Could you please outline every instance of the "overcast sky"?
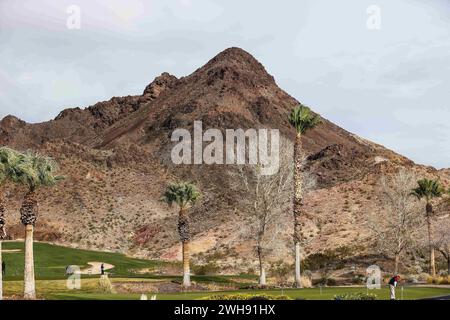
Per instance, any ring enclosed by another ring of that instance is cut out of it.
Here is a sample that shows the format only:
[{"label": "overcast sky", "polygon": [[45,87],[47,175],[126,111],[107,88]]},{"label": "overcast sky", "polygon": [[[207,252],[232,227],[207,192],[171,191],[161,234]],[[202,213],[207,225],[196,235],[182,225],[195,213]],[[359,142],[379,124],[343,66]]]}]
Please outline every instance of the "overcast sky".
[{"label": "overcast sky", "polygon": [[[148,1],[126,0],[85,1],[67,0],[42,1],[0,0],[0,118],[10,113],[29,122],[45,121],[55,117],[62,109],[69,107],[85,107],[114,96],[141,94],[145,86],[156,76],[165,71],[178,76],[188,75],[222,50],[231,46],[238,46],[253,54],[275,78],[280,87],[327,118],[350,131],[399,152],[417,162],[441,168],[450,166],[450,0],[343,0],[339,1],[321,0],[264,1],[260,0],[180,0]],[[66,20],[72,15],[66,12],[70,5],[77,5],[81,11],[81,29],[68,29]],[[377,7],[381,11],[378,20]]]}]

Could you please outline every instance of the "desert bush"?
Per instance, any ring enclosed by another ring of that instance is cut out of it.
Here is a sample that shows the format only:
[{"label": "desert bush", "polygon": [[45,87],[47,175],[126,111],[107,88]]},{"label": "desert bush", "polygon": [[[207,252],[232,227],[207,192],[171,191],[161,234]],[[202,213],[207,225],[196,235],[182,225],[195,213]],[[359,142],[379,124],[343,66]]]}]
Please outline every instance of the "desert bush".
[{"label": "desert bush", "polygon": [[109,294],[113,293],[113,289],[112,284],[110,280],[107,275],[102,275],[99,280],[98,284],[98,288],[99,292],[105,294]]},{"label": "desert bush", "polygon": [[307,278],[312,279],[313,276],[311,271],[310,270],[306,270],[304,271],[303,272],[303,276],[305,276]]},{"label": "desert bush", "polygon": [[217,274],[217,273],[220,269],[216,262],[208,262],[207,264],[195,266],[194,265],[193,270],[194,274],[199,275],[212,275]]},{"label": "desert bush", "polygon": [[205,300],[292,300],[291,298],[285,295],[280,295],[258,294],[244,294],[241,293],[237,294],[217,294],[206,297]]},{"label": "desert bush", "polygon": [[292,272],[292,266],[280,260],[272,264],[271,269],[270,267],[269,273],[276,278],[277,283],[281,285],[286,285],[289,277]]},{"label": "desert bush", "polygon": [[404,276],[404,278],[405,282],[410,283],[418,283],[419,281],[419,275],[415,274],[412,274]]},{"label": "desert bush", "polygon": [[450,284],[450,276],[439,276],[431,277],[433,276],[428,276],[427,281],[428,284],[432,284],[443,285]]},{"label": "desert bush", "polygon": [[316,270],[331,266],[334,266],[335,269],[340,269],[344,267],[344,261],[346,257],[354,255],[354,252],[359,250],[361,248],[346,246],[342,246],[332,250],[326,250],[323,252],[316,253],[309,255],[306,259],[302,261],[302,268],[310,270]]},{"label": "desert bush", "polygon": [[301,276],[300,280],[302,288],[311,288],[312,286],[312,279],[306,276]]},{"label": "desert bush", "polygon": [[377,296],[376,294],[368,293],[344,293],[346,294],[335,295],[334,300],[377,300]]},{"label": "desert bush", "polygon": [[429,276],[429,274],[425,273],[420,273],[418,276],[418,280],[422,282],[427,281]]},{"label": "desert bush", "polygon": [[315,285],[326,286],[335,286],[337,285],[337,281],[333,278],[326,276],[322,276],[322,277],[311,282]]},{"label": "desert bush", "polygon": [[247,274],[252,275],[256,274],[256,272],[254,267],[249,267],[247,270]]},{"label": "desert bush", "polygon": [[351,282],[354,284],[362,284],[366,282],[366,276],[363,274],[355,274],[353,277]]}]

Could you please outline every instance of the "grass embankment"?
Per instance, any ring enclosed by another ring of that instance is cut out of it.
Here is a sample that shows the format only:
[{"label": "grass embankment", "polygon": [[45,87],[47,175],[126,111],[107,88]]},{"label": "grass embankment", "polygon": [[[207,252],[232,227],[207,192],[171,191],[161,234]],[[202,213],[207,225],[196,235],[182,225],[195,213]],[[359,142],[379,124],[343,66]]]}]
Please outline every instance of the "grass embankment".
[{"label": "grass embankment", "polygon": [[[111,264],[115,266],[112,270],[107,270],[115,276],[125,276],[127,277],[136,276],[136,270],[146,269],[147,268],[152,269],[162,265],[162,262],[142,259],[137,259],[131,258],[119,253],[114,253],[76,249],[58,246],[46,243],[34,243],[35,272],[36,279],[47,280],[66,279],[65,270],[68,265],[78,265],[81,269],[89,267],[88,262],[103,262]],[[6,272],[4,280],[18,280],[23,279],[24,257],[24,242],[3,242],[3,258],[6,264]],[[19,250],[14,252],[10,250]]]}]

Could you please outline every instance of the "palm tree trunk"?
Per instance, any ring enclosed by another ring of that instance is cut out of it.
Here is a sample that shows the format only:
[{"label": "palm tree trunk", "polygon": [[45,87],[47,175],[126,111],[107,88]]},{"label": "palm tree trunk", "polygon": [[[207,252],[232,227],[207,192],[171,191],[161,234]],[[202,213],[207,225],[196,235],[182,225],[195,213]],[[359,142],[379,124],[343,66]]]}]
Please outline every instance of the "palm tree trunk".
[{"label": "palm tree trunk", "polygon": [[182,249],[183,269],[183,287],[187,288],[191,286],[190,279],[190,260],[189,245],[189,241],[183,241],[182,244]]},{"label": "palm tree trunk", "polygon": [[3,276],[2,259],[2,241],[0,237],[0,300],[3,300]]},{"label": "palm tree trunk", "polygon": [[301,280],[300,265],[301,261],[300,256],[301,226],[300,220],[301,216],[301,212],[303,203],[302,192],[302,148],[301,135],[302,134],[298,133],[295,140],[294,151],[294,201],[293,205],[294,217],[294,232],[295,254],[295,283],[297,288],[301,288]]},{"label": "palm tree trunk", "polygon": [[430,273],[433,277],[436,275],[435,262],[435,257],[434,246],[432,242],[432,227],[431,223],[432,205],[428,202],[426,206],[427,227],[428,235],[428,239],[430,254]]},{"label": "palm tree trunk", "polygon": [[5,216],[4,218],[5,207],[3,201],[2,195],[0,193],[0,300],[3,300],[3,266],[2,261],[3,263],[2,256],[2,241],[6,235],[5,230]]},{"label": "palm tree trunk", "polygon": [[36,299],[35,284],[34,268],[33,245],[33,225],[26,225],[25,236],[25,257],[24,280],[24,299]]}]

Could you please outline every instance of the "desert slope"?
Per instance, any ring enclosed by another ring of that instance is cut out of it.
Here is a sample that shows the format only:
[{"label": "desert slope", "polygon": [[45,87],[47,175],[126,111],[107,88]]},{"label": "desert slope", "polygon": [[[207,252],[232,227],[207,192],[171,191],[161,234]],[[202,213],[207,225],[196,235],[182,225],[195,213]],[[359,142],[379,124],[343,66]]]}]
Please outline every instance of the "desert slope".
[{"label": "desert slope", "polygon": [[[251,261],[251,245],[243,245],[238,230],[240,224],[245,223],[247,209],[240,205],[239,195],[231,189],[227,166],[174,166],[170,160],[170,134],[176,128],[192,129],[194,120],[202,120],[204,128],[276,128],[290,140],[296,135],[286,119],[289,112],[299,102],[278,87],[274,79],[256,59],[242,49],[229,47],[190,75],[179,79],[164,72],[145,88],[142,95],[113,98],[84,109],[76,108],[63,110],[54,120],[37,124],[28,124],[12,116],[5,117],[0,123],[0,145],[6,145],[23,150],[30,149],[51,155],[57,160],[66,179],[52,190],[40,189],[41,216],[36,231],[38,238],[90,248],[114,250],[156,258],[179,259],[176,229],[176,212],[159,201],[162,191],[169,181],[184,179],[195,182],[203,192],[202,202],[194,208],[194,253],[203,253],[194,258],[200,261],[219,252],[220,262],[234,269],[242,265],[241,261]],[[376,184],[382,174],[393,174],[402,166],[423,175],[439,178],[448,185],[450,178],[448,171],[417,165],[408,159],[381,146],[356,136],[324,119],[323,125],[304,136],[304,145],[308,156],[307,167],[318,180],[317,188],[305,198],[308,214],[307,226],[312,238],[306,249],[308,253],[361,243],[360,253],[370,252],[370,241],[366,230],[367,212],[380,210]],[[18,223],[18,207],[23,191],[19,187],[7,186],[8,218],[9,231],[12,237],[21,237],[22,230]],[[290,253],[287,245],[277,256],[289,259]],[[286,230],[286,240],[289,236],[290,230]]]}]

